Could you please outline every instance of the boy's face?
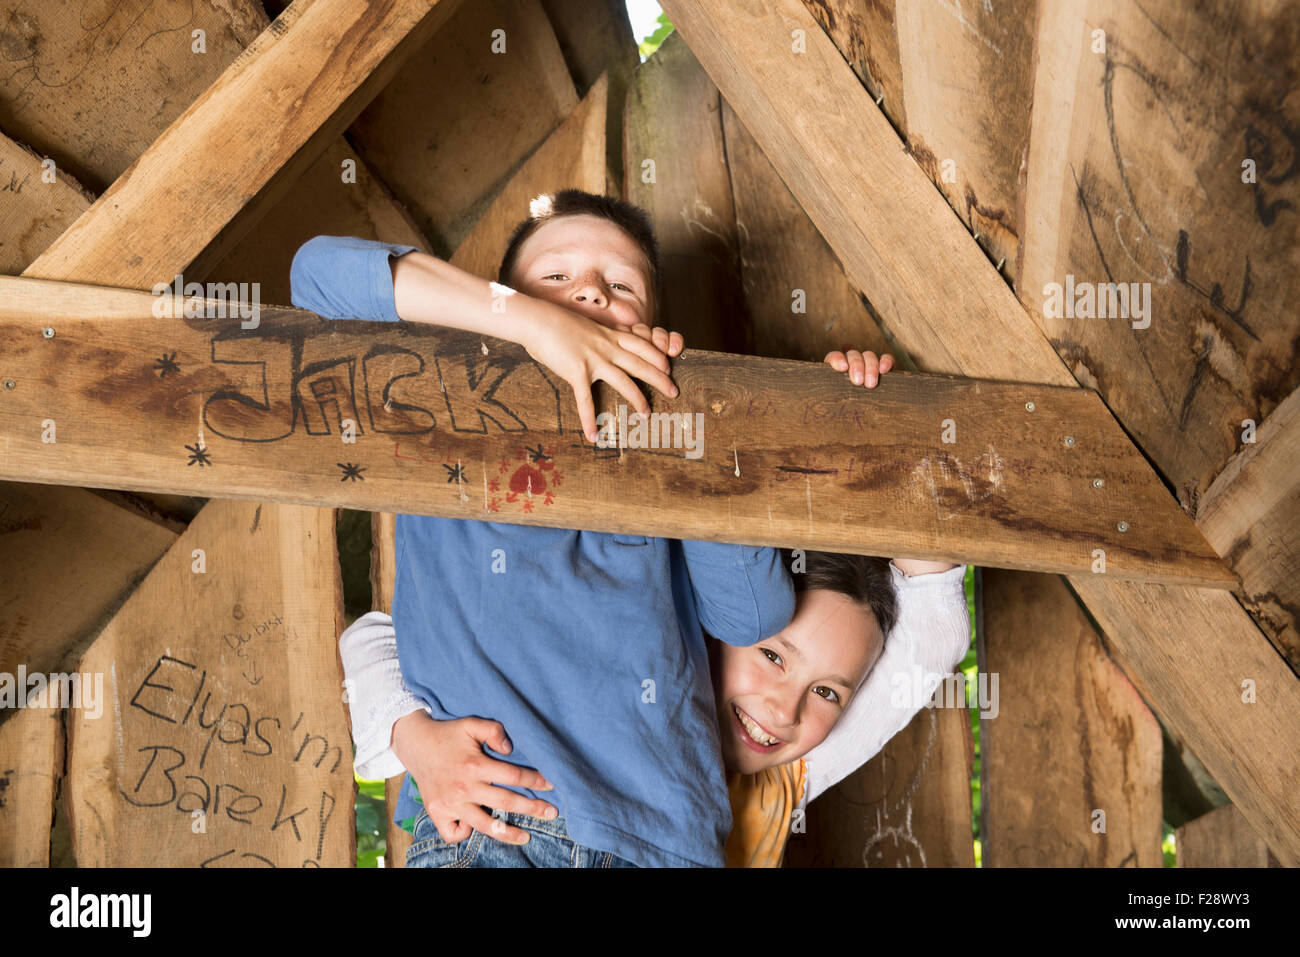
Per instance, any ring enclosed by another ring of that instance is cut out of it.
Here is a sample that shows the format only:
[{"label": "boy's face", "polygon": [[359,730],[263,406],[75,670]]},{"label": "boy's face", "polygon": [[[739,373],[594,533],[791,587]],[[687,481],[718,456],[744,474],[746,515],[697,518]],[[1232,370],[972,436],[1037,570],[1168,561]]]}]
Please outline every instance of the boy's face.
[{"label": "boy's face", "polygon": [[587,214],[574,214],[554,218],[541,226],[521,245],[511,278],[511,286],[524,294],[554,302],[610,328],[626,329],[639,323],[652,324],[653,304],[650,264],[642,249],[623,229],[607,219]]},{"label": "boy's face", "polygon": [[871,611],[840,593],[820,588],[797,593],[795,614],[788,628],[771,638],[745,648],[716,642],[712,671],[724,759],[727,769],[749,774],[795,760],[823,741],[883,649],[883,637]]}]

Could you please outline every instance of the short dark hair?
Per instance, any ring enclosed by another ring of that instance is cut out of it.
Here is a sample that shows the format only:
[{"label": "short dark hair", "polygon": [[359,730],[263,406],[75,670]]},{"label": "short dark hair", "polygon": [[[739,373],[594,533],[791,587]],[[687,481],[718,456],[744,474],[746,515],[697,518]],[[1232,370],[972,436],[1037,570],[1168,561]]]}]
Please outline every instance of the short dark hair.
[{"label": "short dark hair", "polygon": [[660,250],[649,215],[642,208],[614,198],[574,189],[566,189],[554,193],[542,194],[530,201],[530,215],[516,226],[504,252],[498,274],[498,282],[509,286],[509,277],[516,264],[520,247],[542,225],[559,217],[580,214],[593,215],[610,221],[625,231],[644,253],[650,265],[652,294],[656,314],[662,299],[662,286]]},{"label": "short dark hair", "polygon": [[792,550],[782,550],[784,560],[791,571],[795,592],[813,589],[825,589],[839,593],[871,610],[883,635],[887,639],[898,619],[898,603],[888,559],[884,558],[818,551],[803,551],[804,572],[794,572],[794,558]]}]

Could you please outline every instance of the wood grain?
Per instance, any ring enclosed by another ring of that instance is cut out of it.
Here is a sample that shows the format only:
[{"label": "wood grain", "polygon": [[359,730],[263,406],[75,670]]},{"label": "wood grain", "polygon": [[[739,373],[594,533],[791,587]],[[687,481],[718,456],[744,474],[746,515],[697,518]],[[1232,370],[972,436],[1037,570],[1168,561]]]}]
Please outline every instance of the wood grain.
[{"label": "wood grain", "polygon": [[1178,868],[1256,868],[1280,866],[1264,841],[1258,836],[1238,809],[1231,804],[1226,804],[1189,822],[1175,831],[1175,842]]},{"label": "wood grain", "polygon": [[18,275],[36,258],[93,203],[94,198],[67,173],[56,173],[54,183],[46,182],[43,175],[42,157],[0,133],[0,274]]},{"label": "wood grain", "polygon": [[1160,726],[1131,683],[1109,658],[1097,633],[1060,577],[987,568],[983,571],[984,655],[979,668],[989,682],[997,675],[997,708],[981,719],[982,809],[982,864],[986,867],[1162,867],[1162,746]]},{"label": "wood grain", "polygon": [[[660,413],[685,413],[695,425],[693,451],[679,434],[676,449],[591,447],[579,439],[571,389],[515,345],[420,324],[333,323],[300,310],[263,308],[257,330],[240,329],[241,317],[184,321],[152,316],[156,298],[143,292],[0,278],[0,333],[6,336],[5,366],[16,387],[3,393],[0,424],[9,437],[0,477],[387,510],[636,533],[1089,573],[1102,549],[1106,575],[1229,586],[1234,580],[1124,439],[1095,394],[1079,390],[892,373],[869,393],[821,364],[688,351],[674,362],[679,397],[655,404]],[[952,443],[943,442],[944,420],[958,422]],[[57,442],[41,441],[50,420],[55,421]],[[354,423],[356,443],[343,442],[347,419]],[[564,473],[562,489],[546,477],[553,468]],[[626,483],[639,485],[643,495],[614,490]]]}]

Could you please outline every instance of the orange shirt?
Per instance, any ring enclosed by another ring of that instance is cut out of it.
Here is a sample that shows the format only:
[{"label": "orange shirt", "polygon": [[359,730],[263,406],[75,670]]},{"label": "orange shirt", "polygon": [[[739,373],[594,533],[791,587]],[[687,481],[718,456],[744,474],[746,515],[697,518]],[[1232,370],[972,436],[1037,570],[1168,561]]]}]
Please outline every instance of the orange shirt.
[{"label": "orange shirt", "polygon": [[751,775],[728,772],[727,779],[733,818],[733,827],[726,844],[727,867],[780,867],[782,862],[794,811],[804,791],[806,774],[805,761],[798,760]]}]

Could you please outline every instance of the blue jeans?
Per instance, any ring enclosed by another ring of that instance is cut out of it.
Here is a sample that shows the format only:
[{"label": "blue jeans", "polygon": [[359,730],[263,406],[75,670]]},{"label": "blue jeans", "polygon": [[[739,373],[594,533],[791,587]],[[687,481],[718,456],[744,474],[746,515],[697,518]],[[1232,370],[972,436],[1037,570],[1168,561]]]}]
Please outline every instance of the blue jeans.
[{"label": "blue jeans", "polygon": [[529,833],[529,841],[522,845],[505,843],[476,831],[456,845],[443,840],[425,810],[421,809],[414,822],[414,842],[406,853],[405,867],[497,868],[562,867],[630,868],[636,865],[611,853],[576,844],[569,838],[563,818],[544,819],[507,811],[505,822]]}]

